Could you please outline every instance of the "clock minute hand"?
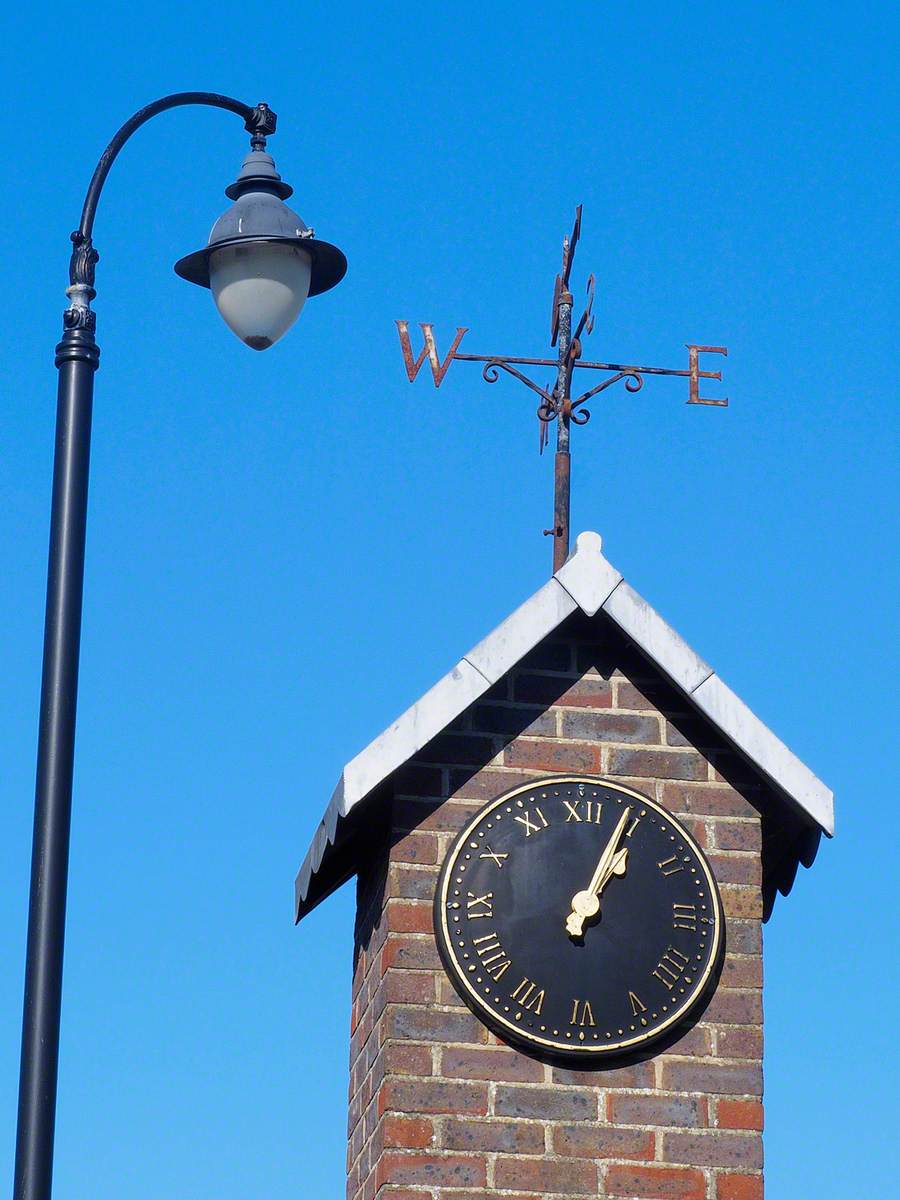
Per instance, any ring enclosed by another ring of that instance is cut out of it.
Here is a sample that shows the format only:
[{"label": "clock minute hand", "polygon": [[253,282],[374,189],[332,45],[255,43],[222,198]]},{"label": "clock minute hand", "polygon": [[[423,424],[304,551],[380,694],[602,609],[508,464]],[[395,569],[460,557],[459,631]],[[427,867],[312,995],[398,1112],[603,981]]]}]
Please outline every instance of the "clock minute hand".
[{"label": "clock minute hand", "polygon": [[599,893],[606,881],[611,863],[621,836],[630,815],[631,807],[626,807],[608,843],[601,856],[593,876],[586,890],[590,893]]},{"label": "clock minute hand", "polygon": [[627,849],[616,855],[616,848],[630,814],[630,807],[626,807],[610,839],[601,855],[588,888],[575,894],[572,899],[570,912],[565,923],[567,932],[573,937],[580,937],[583,932],[584,921],[599,911],[599,895],[611,875],[624,873],[627,856]]}]

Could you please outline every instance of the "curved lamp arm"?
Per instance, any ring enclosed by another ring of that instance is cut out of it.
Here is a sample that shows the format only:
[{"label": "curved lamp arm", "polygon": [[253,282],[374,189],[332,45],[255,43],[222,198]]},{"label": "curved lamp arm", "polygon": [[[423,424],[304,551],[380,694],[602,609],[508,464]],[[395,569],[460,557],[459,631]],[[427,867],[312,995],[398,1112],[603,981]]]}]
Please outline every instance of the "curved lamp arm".
[{"label": "curved lamp arm", "polygon": [[100,258],[92,243],[93,226],[100,195],[112,165],[124,145],[138,128],[160,113],[176,107],[191,105],[205,105],[230,111],[243,118],[245,129],[251,133],[251,148],[264,150],[267,137],[276,131],[277,115],[263,102],[252,107],[232,97],[210,92],[182,92],[163,97],[141,108],[120,127],[100,157],[87,190],[78,229],[71,234],[73,245],[69,274],[71,305],[64,322],[66,328],[94,328],[94,320],[89,305],[96,294],[94,290],[95,266]]}]

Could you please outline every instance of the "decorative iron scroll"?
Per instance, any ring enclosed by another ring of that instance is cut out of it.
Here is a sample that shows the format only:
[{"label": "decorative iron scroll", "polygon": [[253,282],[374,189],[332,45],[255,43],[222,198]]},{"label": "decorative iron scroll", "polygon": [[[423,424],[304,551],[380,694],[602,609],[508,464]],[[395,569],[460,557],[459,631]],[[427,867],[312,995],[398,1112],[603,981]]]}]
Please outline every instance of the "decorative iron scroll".
[{"label": "decorative iron scroll", "polygon": [[[455,360],[482,363],[482,379],[494,385],[503,372],[515,378],[540,397],[538,408],[541,453],[547,441],[549,423],[558,421],[555,496],[563,508],[550,531],[556,538],[554,569],[563,561],[568,545],[568,496],[569,427],[586,425],[592,414],[583,404],[623,380],[627,392],[634,394],[642,389],[646,375],[680,377],[689,379],[688,404],[727,407],[728,398],[716,399],[700,396],[700,380],[722,381],[722,372],[700,369],[700,354],[728,354],[726,347],[688,344],[689,358],[687,370],[582,360],[583,339],[591,335],[595,326],[594,303],[597,281],[591,272],[586,285],[587,302],[580,317],[572,329],[573,298],[569,286],[576,248],[580,239],[582,207],[578,205],[571,235],[564,237],[561,269],[555,278],[551,313],[550,345],[557,350],[556,358],[528,358],[501,354],[485,355],[461,353],[459,347],[468,328],[457,327],[455,338],[444,360],[440,360],[431,323],[422,323],[423,347],[414,358],[407,320],[396,321],[407,375],[412,384],[427,359],[437,389]],[[608,377],[573,399],[571,386],[576,370],[603,371]],[[522,367],[549,368],[556,372],[556,381],[545,388],[518,368]]]}]

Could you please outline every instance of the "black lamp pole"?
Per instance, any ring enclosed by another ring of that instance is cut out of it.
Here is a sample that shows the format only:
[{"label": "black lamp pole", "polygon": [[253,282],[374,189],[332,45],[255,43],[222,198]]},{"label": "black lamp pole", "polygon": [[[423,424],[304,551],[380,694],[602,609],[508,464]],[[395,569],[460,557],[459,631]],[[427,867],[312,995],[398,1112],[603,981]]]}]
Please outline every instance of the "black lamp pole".
[{"label": "black lamp pole", "polygon": [[[94,372],[99,365],[99,349],[94,336],[96,319],[89,305],[94,296],[94,270],[98,257],[91,240],[98,199],[114,159],[135,130],[157,114],[182,105],[205,105],[225,109],[243,118],[254,152],[264,151],[266,135],[275,132],[276,118],[264,103],[254,106],[214,93],[190,92],[170,95],[139,110],[119,129],[100,159],[87,190],[79,229],[71,235],[74,246],[70,267],[69,306],[64,315],[64,336],[55,351],[59,380],[38,749],[14,1191],[14,1200],[49,1200],[51,1194],[72,787]],[[314,288],[317,250],[311,231],[298,231],[312,258]],[[321,284],[318,291],[334,284],[343,272]],[[274,189],[266,180],[253,186]]]}]

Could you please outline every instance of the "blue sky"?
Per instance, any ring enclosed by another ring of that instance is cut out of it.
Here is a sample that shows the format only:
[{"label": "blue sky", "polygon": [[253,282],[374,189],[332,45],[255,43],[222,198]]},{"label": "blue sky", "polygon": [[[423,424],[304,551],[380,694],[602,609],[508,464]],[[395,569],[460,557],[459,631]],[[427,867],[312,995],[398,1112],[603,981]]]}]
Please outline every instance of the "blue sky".
[{"label": "blue sky", "polygon": [[55,1195],[271,1197],[342,1194],[353,891],[345,888],[297,930],[291,924],[292,877],[343,764],[548,576],[552,459],[539,459],[532,398],[514,381],[485,385],[476,367],[457,363],[437,393],[426,375],[407,383],[393,320],[434,321],[440,348],[464,324],[468,351],[545,354],[550,288],[576,202],[585,206],[575,286],[593,269],[599,282],[591,357],[685,366],[685,342],[727,345],[726,410],[684,407],[684,381],[649,383],[638,397],[611,391],[574,437],[573,526],[600,530],[608,557],[836,793],[838,835],[766,926],[767,1196],[881,1196],[896,1181],[896,1084],[887,1066],[896,1007],[896,436],[896,10],[885,4],[713,4],[317,5],[253,8],[226,0],[214,6],[42,5],[3,13],[1,61],[8,100],[2,196],[8,229],[0,542],[7,582],[0,595],[0,797],[4,822],[0,848],[0,1178],[11,1178],[55,385],[51,354],[60,329],[69,240],[95,160],[121,120],[159,94],[203,87],[270,103],[281,119],[271,147],[304,218],[345,250],[351,267],[339,290],[310,302],[292,333],[264,356],[246,351],[219,320],[208,295],[174,277],[171,263],[203,243],[246,148],[239,120],[209,109],[168,113],[138,133],[114,168],[97,216],[99,344],[64,1007]]}]

